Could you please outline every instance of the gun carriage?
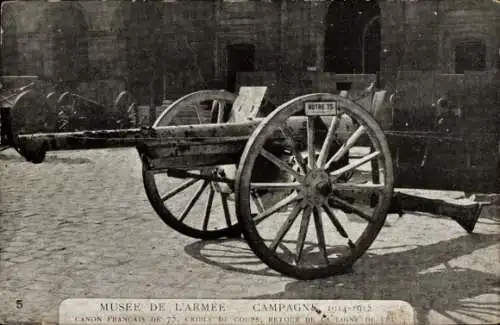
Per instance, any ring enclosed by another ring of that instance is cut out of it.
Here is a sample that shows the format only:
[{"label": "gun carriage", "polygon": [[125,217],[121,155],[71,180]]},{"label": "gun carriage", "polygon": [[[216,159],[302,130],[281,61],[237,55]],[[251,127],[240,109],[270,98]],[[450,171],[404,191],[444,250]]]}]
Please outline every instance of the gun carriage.
[{"label": "gun carriage", "polygon": [[[80,130],[105,129],[122,129],[141,124],[138,107],[132,94],[125,90],[120,92],[112,103],[103,104],[82,95],[61,83],[50,79],[43,79],[37,76],[1,76],[0,103],[3,109],[14,113],[13,119],[18,124],[11,127],[34,128],[41,132],[72,132]],[[9,132],[10,123],[5,123],[2,134],[4,143],[9,142]],[[43,160],[43,156],[33,157],[24,155],[28,160],[35,162]],[[17,132],[24,132],[22,128]]]},{"label": "gun carriage", "polygon": [[[204,239],[244,236],[252,250],[264,263],[283,274],[301,279],[310,279],[329,276],[346,270],[363,255],[375,239],[394,205],[394,187],[428,187],[406,175],[435,170],[439,160],[418,159],[409,165],[403,163],[401,151],[412,141],[420,143],[428,157],[434,144],[466,143],[468,148],[480,143],[497,146],[498,134],[461,135],[441,130],[422,131],[408,130],[394,126],[394,103],[384,91],[354,95],[346,93],[317,93],[300,96],[276,107],[266,101],[266,87],[242,87],[238,95],[222,90],[207,90],[191,93],[179,99],[166,108],[151,127],[63,132],[58,131],[54,116],[39,116],[43,123],[33,118],[36,106],[16,105],[2,108],[2,143],[14,147],[31,162],[41,162],[47,151],[121,147],[136,147],[141,160],[144,186],[148,198],[154,209],[165,223],[187,236]],[[469,164],[455,172],[447,174],[446,188],[470,191],[469,184],[475,184],[473,191],[486,192],[497,189],[498,165],[487,163],[480,166]],[[456,209],[447,214],[453,217],[468,231],[472,231],[477,218],[476,209],[472,215]],[[27,93],[20,93],[15,101],[20,102]],[[464,175],[472,176],[464,182]],[[24,119],[28,112],[32,118]]]}]

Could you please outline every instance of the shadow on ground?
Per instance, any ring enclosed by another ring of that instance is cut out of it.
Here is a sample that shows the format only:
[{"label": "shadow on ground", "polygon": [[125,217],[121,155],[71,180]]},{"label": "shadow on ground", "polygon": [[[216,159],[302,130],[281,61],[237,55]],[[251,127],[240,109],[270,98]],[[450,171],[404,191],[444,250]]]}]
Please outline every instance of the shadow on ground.
[{"label": "shadow on ground", "polygon": [[[491,322],[491,319],[500,318],[500,308],[495,301],[463,301],[471,298],[486,294],[499,294],[500,281],[495,275],[471,269],[451,266],[449,261],[472,253],[477,250],[499,243],[500,235],[471,234],[425,246],[418,246],[407,250],[379,255],[367,253],[355,264],[353,273],[312,281],[296,281],[286,284],[284,291],[275,294],[247,297],[253,299],[342,299],[363,300],[367,299],[384,300],[402,300],[411,304],[415,309],[419,324],[427,324],[427,316],[430,310],[434,310],[453,322],[463,323],[463,316],[481,323]],[[193,257],[226,270],[268,276],[280,276],[260,262],[242,240],[233,239],[216,242],[196,242],[185,247],[185,251]],[[245,260],[235,265],[232,260]],[[431,272],[427,269],[442,266]],[[381,248],[386,249],[402,247],[400,246]],[[256,265],[261,267],[254,271]]]},{"label": "shadow on ground", "polygon": [[[95,163],[91,160],[86,158],[76,158],[64,157],[52,156],[48,155],[43,162],[45,164],[49,163],[50,164],[55,164],[59,163],[71,165],[69,164],[91,164]],[[0,154],[0,160],[4,161],[19,162],[27,162],[25,158],[18,154]]]},{"label": "shadow on ground", "polygon": [[479,220],[478,219],[478,224],[483,224],[481,223],[495,225],[497,226],[500,225],[500,205],[495,204],[483,207],[483,211]]},{"label": "shadow on ground", "polygon": [[259,260],[251,250],[243,239],[224,239],[216,241],[198,241],[186,246],[184,251],[189,255],[207,264],[213,265],[225,270],[249,274],[266,276],[281,277],[278,273],[269,268]]}]

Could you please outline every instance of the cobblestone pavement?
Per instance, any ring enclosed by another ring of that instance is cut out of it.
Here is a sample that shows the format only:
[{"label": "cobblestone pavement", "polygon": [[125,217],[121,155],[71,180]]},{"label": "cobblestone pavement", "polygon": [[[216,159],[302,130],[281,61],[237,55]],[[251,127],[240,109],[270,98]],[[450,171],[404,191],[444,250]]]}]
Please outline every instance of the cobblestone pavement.
[{"label": "cobblestone pavement", "polygon": [[137,153],[130,149],[50,153],[46,163],[37,166],[23,161],[14,152],[7,150],[0,153],[0,323],[27,321],[57,322],[58,305],[66,298],[87,297],[146,298],[267,298],[352,299],[402,299],[413,305],[421,323],[497,323],[500,319],[500,263],[499,259],[500,217],[497,210],[490,208],[484,210],[473,235],[467,235],[453,220],[427,215],[409,214],[399,219],[392,215],[367,254],[356,263],[353,273],[316,281],[298,281],[272,273],[255,258],[244,242],[237,240],[203,242],[183,236],[167,227],[155,214],[144,193]]}]

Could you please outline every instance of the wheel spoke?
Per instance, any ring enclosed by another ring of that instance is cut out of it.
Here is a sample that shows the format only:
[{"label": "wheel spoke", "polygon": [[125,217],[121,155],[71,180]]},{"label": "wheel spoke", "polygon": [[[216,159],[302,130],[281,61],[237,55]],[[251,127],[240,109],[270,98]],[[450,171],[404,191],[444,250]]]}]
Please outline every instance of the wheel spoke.
[{"label": "wheel spoke", "polygon": [[312,210],[311,206],[307,206],[304,210],[302,218],[299,232],[296,245],[296,263],[299,264],[302,254],[304,246],[308,228],[310,219],[310,217]]},{"label": "wheel spoke", "polygon": [[296,219],[299,213],[302,209],[300,205],[296,203],[296,205],[289,215],[287,219],[283,224],[279,230],[275,238],[271,244],[270,247],[271,250],[276,250],[277,247],[281,241],[287,233]]},{"label": "wheel spoke", "polygon": [[313,207],[313,212],[317,237],[318,242],[318,246],[321,254],[325,260],[325,261],[328,266],[329,262],[328,255],[326,251],[326,246],[324,232],[321,216],[320,212],[318,211],[319,209],[315,207],[314,209]]},{"label": "wheel spoke", "polygon": [[174,196],[187,188],[192,185],[199,181],[199,179],[191,179],[193,180],[189,180],[183,183],[174,189],[170,191],[160,198],[164,202]]},{"label": "wheel spoke", "polygon": [[193,108],[194,108],[197,118],[198,118],[199,124],[203,124],[203,121],[202,121],[200,108],[198,104],[199,103],[195,103],[190,105],[189,106]]},{"label": "wheel spoke", "polygon": [[288,190],[299,189],[302,187],[301,183],[297,182],[287,182],[285,183],[251,183],[250,187],[253,189],[264,189],[283,190]]},{"label": "wheel spoke", "polygon": [[379,156],[381,152],[377,151],[376,151],[366,156],[349,164],[339,169],[332,172],[331,175],[336,177],[340,176],[345,173],[360,166],[373,159]]},{"label": "wheel spoke", "polygon": [[291,174],[297,179],[300,181],[304,179],[304,176],[299,174],[288,165],[280,159],[273,154],[268,151],[264,149],[263,148],[260,154],[281,169]]},{"label": "wheel spoke", "polygon": [[221,197],[221,200],[223,208],[225,220],[228,227],[231,227],[231,222],[230,213],[228,205],[228,200],[227,198],[228,194],[224,193],[220,193]]},{"label": "wheel spoke", "polygon": [[[374,159],[374,160],[371,161],[372,181],[375,184],[379,184],[380,182],[380,174],[379,165],[379,161]],[[370,151],[373,152],[375,151],[373,147],[372,148],[371,146]]]},{"label": "wheel spoke", "polygon": [[327,205],[323,205],[323,208],[326,213],[331,221],[332,223],[340,234],[345,238],[349,238],[348,234],[347,233],[339,221],[336,217],[334,213],[330,209]]},{"label": "wheel spoke", "polygon": [[316,118],[313,116],[309,116],[307,120],[307,138],[308,158],[308,162],[309,168],[313,169],[316,165],[315,160],[315,143],[314,145],[315,139],[315,127],[314,123]]},{"label": "wheel spoke", "polygon": [[332,143],[334,139],[335,133],[340,123],[340,120],[338,116],[334,116],[331,121],[327,134],[323,143],[323,145],[320,152],[317,164],[320,168],[324,167],[329,151],[330,153]]},{"label": "wheel spoke", "polygon": [[260,214],[263,210],[264,212],[264,206],[261,199],[259,195],[256,191],[252,190],[251,192],[251,196],[258,211]]},{"label": "wheel spoke", "polygon": [[297,163],[301,169],[303,173],[306,173],[307,169],[306,165],[302,156],[298,149],[298,147],[290,131],[285,127],[281,127],[280,129],[283,134],[285,138],[288,142],[291,148],[292,153]]},{"label": "wheel spoke", "polygon": [[254,220],[256,224],[257,224],[261,222],[271,215],[294,202],[298,201],[303,198],[296,193],[293,193],[288,196],[271,207],[269,209],[265,210],[257,215]]},{"label": "wheel spoke", "polygon": [[371,216],[370,216],[366,213],[360,209],[344,200],[337,197],[331,197],[331,198],[336,204],[340,205],[343,210],[347,210],[347,212],[353,212],[370,223],[373,223],[374,221]]},{"label": "wheel spoke", "polygon": [[193,196],[186,207],[185,208],[180,217],[179,220],[180,221],[182,222],[187,216],[193,207],[194,205],[201,195],[204,189],[208,186],[209,182],[207,181],[206,181],[202,184],[201,184],[197,191]]},{"label": "wheel spoke", "polygon": [[328,168],[332,163],[337,161],[341,158],[348,152],[350,148],[352,148],[359,138],[365,133],[366,129],[364,126],[360,126],[347,140],[335,154],[330,159],[325,166],[325,169],[329,169]]},{"label": "wheel spoke", "polygon": [[128,108],[126,112],[128,121],[129,122],[131,121],[133,124],[135,126],[139,124],[139,118],[137,115],[136,108],[136,104],[134,103],[132,103]]},{"label": "wheel spoke", "polygon": [[210,189],[209,195],[205,208],[205,214],[203,222],[203,230],[206,231],[208,227],[208,223],[212,207],[213,200],[215,192],[213,188],[211,186]]},{"label": "wheel spoke", "polygon": [[220,124],[224,122],[224,107],[225,107],[223,103],[219,101],[215,101],[214,100],[213,105],[217,105],[218,108],[217,123]]}]

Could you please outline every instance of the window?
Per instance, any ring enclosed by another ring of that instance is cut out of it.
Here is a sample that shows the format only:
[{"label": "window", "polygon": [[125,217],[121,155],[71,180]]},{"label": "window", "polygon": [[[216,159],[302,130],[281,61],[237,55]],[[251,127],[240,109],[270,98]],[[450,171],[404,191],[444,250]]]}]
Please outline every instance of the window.
[{"label": "window", "polygon": [[483,41],[475,39],[477,40],[468,40],[458,43],[455,48],[455,73],[461,74],[465,71],[480,71],[486,69],[486,47]]}]

